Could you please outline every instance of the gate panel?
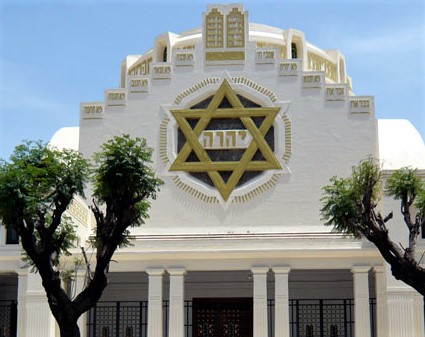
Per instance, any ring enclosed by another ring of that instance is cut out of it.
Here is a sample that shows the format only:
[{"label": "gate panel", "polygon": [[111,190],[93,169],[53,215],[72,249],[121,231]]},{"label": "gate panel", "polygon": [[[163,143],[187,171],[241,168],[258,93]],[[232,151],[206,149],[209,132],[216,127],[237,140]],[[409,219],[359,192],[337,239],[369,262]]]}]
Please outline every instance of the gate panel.
[{"label": "gate panel", "polygon": [[253,303],[251,298],[195,298],[193,301],[193,337],[252,337],[253,323]]}]

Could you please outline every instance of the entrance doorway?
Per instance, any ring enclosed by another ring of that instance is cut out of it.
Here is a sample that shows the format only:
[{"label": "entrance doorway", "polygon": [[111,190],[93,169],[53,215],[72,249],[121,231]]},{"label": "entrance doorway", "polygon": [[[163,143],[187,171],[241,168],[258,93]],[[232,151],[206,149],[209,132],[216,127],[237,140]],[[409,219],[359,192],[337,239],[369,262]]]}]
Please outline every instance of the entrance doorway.
[{"label": "entrance doorway", "polygon": [[253,303],[252,298],[193,298],[193,337],[253,337]]}]

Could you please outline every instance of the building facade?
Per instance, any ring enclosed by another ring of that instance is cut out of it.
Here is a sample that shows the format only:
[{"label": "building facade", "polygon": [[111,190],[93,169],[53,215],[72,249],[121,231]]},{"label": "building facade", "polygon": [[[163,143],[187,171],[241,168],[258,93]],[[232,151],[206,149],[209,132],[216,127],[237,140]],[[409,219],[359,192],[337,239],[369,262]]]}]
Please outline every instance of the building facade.
[{"label": "building facade", "polygon": [[[52,143],[61,146],[78,139],[78,150],[89,158],[111,137],[125,133],[146,138],[154,150],[154,167],[164,183],[144,226],[132,229],[133,246],[117,251],[109,271],[110,282],[98,306],[80,320],[82,335],[92,337],[132,336],[146,337],[250,337],[424,337],[423,298],[409,287],[395,280],[377,249],[367,241],[341,236],[324,226],[320,216],[322,189],[333,175],[348,176],[355,165],[368,156],[381,158],[385,173],[410,164],[419,168],[419,173],[425,176],[425,145],[414,127],[406,121],[376,121],[373,96],[355,96],[344,56],[337,50],[325,51],[309,43],[300,30],[276,28],[248,22],[248,13],[241,4],[210,5],[204,15],[202,28],[180,34],[166,33],[156,38],[152,49],[142,55],[130,55],[121,63],[121,88],[106,90],[104,102],[81,102],[79,128],[60,130]],[[3,321],[17,319],[18,336],[54,336],[58,333],[37,276],[19,268],[19,245],[7,245],[3,228],[0,261],[1,300],[17,302],[15,310]],[[84,200],[76,198],[68,213],[79,223],[80,243],[85,243],[94,221]],[[380,206],[383,213],[399,209],[398,204],[384,196]],[[396,148],[391,142],[398,134],[409,138],[409,146]],[[76,292],[84,286],[85,278],[82,270],[69,291]],[[407,237],[402,227],[393,226],[391,234],[402,242]],[[13,336],[14,330],[3,325],[5,337]],[[402,223],[396,215],[393,223]]]}]

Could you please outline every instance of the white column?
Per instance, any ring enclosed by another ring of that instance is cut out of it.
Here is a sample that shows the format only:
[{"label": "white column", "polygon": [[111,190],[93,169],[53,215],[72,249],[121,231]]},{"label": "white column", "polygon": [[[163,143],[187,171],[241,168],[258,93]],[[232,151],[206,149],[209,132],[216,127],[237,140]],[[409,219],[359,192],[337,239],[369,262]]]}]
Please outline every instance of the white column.
[{"label": "white column", "polygon": [[173,268],[168,270],[170,277],[170,288],[169,311],[169,330],[168,337],[184,337],[184,276],[186,272],[184,268]]},{"label": "white column", "polygon": [[18,302],[17,313],[17,336],[22,336],[22,337],[26,336],[26,300],[27,278],[27,270],[17,270],[18,278],[18,293],[17,297]]},{"label": "white column", "polygon": [[[84,288],[86,280],[86,270],[80,270],[76,272],[75,279],[73,282],[71,290],[75,292],[76,293],[70,294],[76,296],[84,289]],[[88,311],[80,316],[77,323],[79,327],[81,337],[86,337],[87,333],[87,317]]]},{"label": "white column", "polygon": [[415,325],[415,330],[416,334],[415,337],[424,337],[424,324],[425,326],[424,319],[424,298],[420,293],[416,292],[415,292],[413,296],[414,313],[415,313],[414,319]]},{"label": "white column", "polygon": [[254,304],[253,331],[253,337],[267,337],[268,335],[267,303],[267,274],[269,270],[269,267],[252,267],[251,270],[253,274],[253,290]]},{"label": "white column", "polygon": [[289,287],[288,278],[290,270],[290,267],[286,266],[281,266],[277,267],[272,267],[274,273],[275,279],[275,337],[290,337],[289,307]]},{"label": "white column", "polygon": [[[418,328],[417,323],[417,317],[415,301],[415,291],[409,287],[404,286],[399,288],[391,288],[387,289],[388,307],[388,337],[423,337],[424,331],[424,325]],[[420,312],[423,312],[421,308]]]},{"label": "white column", "polygon": [[374,266],[373,269],[375,273],[375,278],[376,300],[376,319],[377,337],[388,337],[387,329],[388,325],[387,316],[386,291],[386,285],[384,271],[384,266]]},{"label": "white column", "polygon": [[30,273],[26,270],[19,270],[18,272],[18,337],[54,337],[56,330],[56,322],[50,310],[44,288],[42,286],[39,274]]},{"label": "white column", "polygon": [[369,292],[368,271],[370,270],[370,266],[353,266],[351,271],[352,271],[354,279],[354,287],[355,325],[355,337],[370,337],[371,335],[370,313],[369,296]]},{"label": "white column", "polygon": [[163,321],[162,304],[163,306],[162,294],[163,286],[162,281],[163,269],[152,268],[146,270],[149,278],[148,295],[148,337],[163,337]]}]

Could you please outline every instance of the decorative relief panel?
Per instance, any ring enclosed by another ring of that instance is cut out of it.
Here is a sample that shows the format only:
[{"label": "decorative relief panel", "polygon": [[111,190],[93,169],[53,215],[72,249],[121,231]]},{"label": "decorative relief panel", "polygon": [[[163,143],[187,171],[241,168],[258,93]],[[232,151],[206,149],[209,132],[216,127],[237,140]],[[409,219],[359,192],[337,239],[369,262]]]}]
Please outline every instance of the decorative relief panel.
[{"label": "decorative relief panel", "polygon": [[363,96],[355,96],[354,98],[350,98],[350,113],[372,113],[374,110],[374,102],[373,97]]},{"label": "decorative relief panel", "polygon": [[193,51],[176,51],[175,53],[174,60],[174,64],[176,67],[181,66],[192,66],[194,65],[194,61],[195,55]]},{"label": "decorative relief panel", "polygon": [[326,88],[326,95],[325,99],[328,101],[343,101],[346,99],[347,95],[347,89],[345,85],[327,85]]},{"label": "decorative relief panel", "polygon": [[286,51],[287,53],[286,45],[283,45],[274,43],[262,42],[260,41],[256,43],[257,48],[272,48],[278,50],[278,55],[277,55],[279,59],[286,59]]},{"label": "decorative relief panel", "polygon": [[103,103],[82,103],[80,107],[80,113],[83,119],[87,120],[88,119],[102,119],[103,117],[104,111],[104,107]]},{"label": "decorative relief panel", "polygon": [[279,76],[297,76],[300,74],[301,70],[301,64],[300,60],[295,60],[291,61],[288,61],[280,62],[279,67]]},{"label": "decorative relief panel", "polygon": [[[207,52],[206,55],[206,61],[218,62],[227,61],[243,61],[245,58],[245,52],[241,51],[232,51],[226,52],[228,51],[224,51],[222,52]],[[231,62],[222,62],[225,63],[231,64]]]},{"label": "decorative relief panel", "polygon": [[323,86],[324,82],[324,80],[322,74],[318,73],[314,73],[307,75],[303,75],[303,82],[302,84],[303,88],[320,88]]},{"label": "decorative relief panel", "polygon": [[221,14],[217,8],[213,8],[210,13],[206,15],[205,20],[206,29],[205,30],[206,34],[205,35],[205,44],[206,48],[223,48],[224,44],[224,18],[223,14]]},{"label": "decorative relief panel", "polygon": [[247,34],[247,30],[246,15],[241,5],[220,5],[216,7],[210,8],[208,13],[204,16],[203,33],[205,41],[205,59],[207,64],[241,64],[245,59],[245,50]]},{"label": "decorative relief panel", "polygon": [[88,221],[89,211],[87,206],[79,201],[75,199],[73,199],[70,204],[68,208],[69,213],[81,222],[84,226],[88,227]]},{"label": "decorative relief panel", "polygon": [[[160,154],[167,175],[172,175],[177,186],[201,200],[209,203],[218,201],[225,207],[234,202],[245,202],[271,188],[277,183],[279,175],[289,173],[288,163],[291,151],[291,135],[289,118],[284,112],[290,103],[273,102],[275,95],[268,93],[268,90],[248,80],[242,81],[238,78],[218,81],[205,80],[194,86],[190,97],[184,95],[180,98],[176,98],[175,102],[189,101],[189,105],[175,105],[165,108],[166,116],[161,124],[160,141]],[[253,101],[244,96],[245,91],[249,97],[262,97],[262,103]],[[198,91],[200,99],[195,99]]]},{"label": "decorative relief panel", "polygon": [[110,90],[106,91],[106,101],[108,106],[125,106],[126,104],[126,94],[125,89],[121,89],[119,90]]},{"label": "decorative relief panel", "polygon": [[245,47],[245,17],[243,12],[240,12],[237,8],[233,8],[230,13],[226,17],[227,39],[227,48],[241,48]]},{"label": "decorative relief panel", "polygon": [[128,79],[128,87],[131,93],[148,92],[149,90],[149,79],[145,76],[129,76]]},{"label": "decorative relief panel", "polygon": [[158,63],[154,63],[152,66],[152,79],[156,80],[167,79],[171,79],[172,73],[172,69],[171,64]]},{"label": "decorative relief panel", "polygon": [[270,49],[257,49],[255,56],[256,60],[256,64],[273,64],[275,63],[276,55],[276,50]]}]

